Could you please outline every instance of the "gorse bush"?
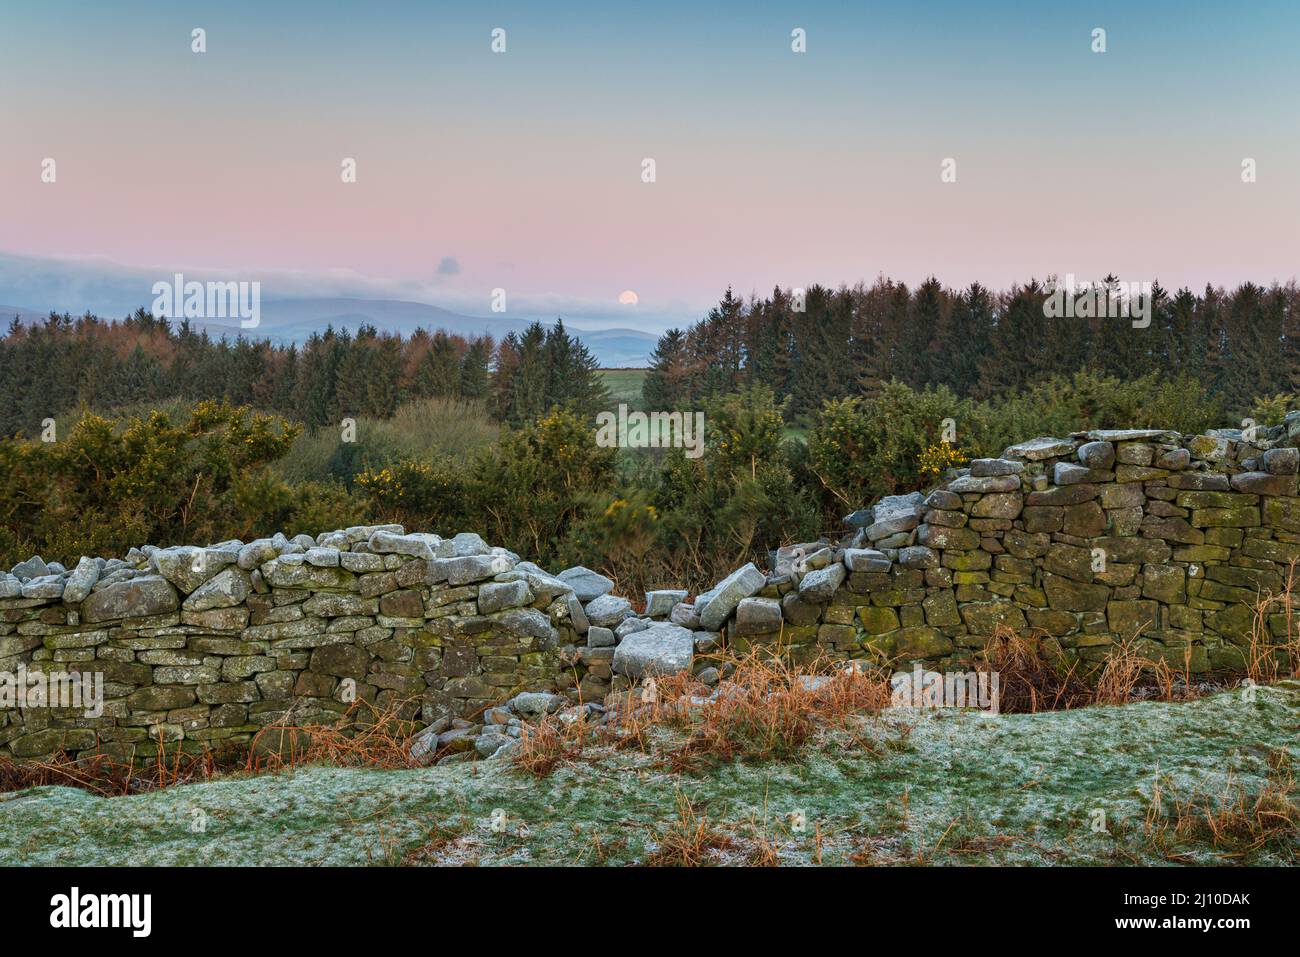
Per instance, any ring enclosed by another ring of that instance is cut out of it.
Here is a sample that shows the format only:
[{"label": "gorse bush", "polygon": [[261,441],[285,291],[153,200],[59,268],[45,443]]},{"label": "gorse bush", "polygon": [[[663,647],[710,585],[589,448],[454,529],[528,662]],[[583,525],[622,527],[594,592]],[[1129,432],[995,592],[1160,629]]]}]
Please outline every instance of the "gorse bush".
[{"label": "gorse bush", "polygon": [[977,426],[973,404],[959,399],[945,387],[917,392],[896,380],[887,384],[876,398],[857,396],[827,402],[808,439],[809,467],[837,508],[846,511],[860,507],[879,496],[920,487],[928,476],[922,475],[923,456],[943,439],[943,420],[950,418],[956,423],[956,453],[967,457],[974,450],[962,443],[968,429]]},{"label": "gorse bush", "polygon": [[[943,385],[918,391],[896,380],[883,385],[876,396],[862,395],[827,401],[808,436],[808,468],[824,491],[828,508],[854,509],[885,495],[920,488],[936,479],[935,465],[960,463],[971,458],[997,456],[1010,444],[1038,435],[1062,436],[1085,429],[1128,427],[1163,427],[1193,434],[1224,423],[1221,403],[1200,383],[1188,377],[1147,376],[1127,382],[1082,371],[1070,377],[1047,379],[1019,393],[993,402],[959,398]],[[951,420],[955,441],[944,443],[944,420]]]},{"label": "gorse bush", "polygon": [[1062,435],[1082,429],[1157,427],[1192,433],[1227,424],[1221,398],[1200,380],[1184,374],[1166,375],[1154,373],[1126,381],[1085,371],[1066,377],[1053,377],[1037,382],[1021,392],[978,404],[979,418],[987,424],[990,443],[1001,447],[1035,435]]},{"label": "gorse bush", "polygon": [[64,439],[52,442],[10,441],[0,444],[0,492],[6,555],[15,560],[39,551],[51,557],[74,561],[79,555],[115,554],[128,545],[149,542],[211,541],[247,533],[265,524],[269,517],[286,523],[293,518],[295,498],[315,493],[309,486],[291,493],[286,485],[269,474],[267,465],[284,454],[299,432],[299,427],[285,420],[214,402],[200,402],[179,425],[163,411],[114,421],[86,411]]},{"label": "gorse bush", "polygon": [[556,555],[590,494],[614,487],[616,450],[597,447],[589,424],[572,412],[557,409],[519,429],[503,433],[498,442],[460,462],[444,460],[431,463],[404,460],[380,469],[367,469],[356,476],[356,484],[366,498],[370,515],[416,527],[446,530],[471,529],[522,554],[545,557]]}]

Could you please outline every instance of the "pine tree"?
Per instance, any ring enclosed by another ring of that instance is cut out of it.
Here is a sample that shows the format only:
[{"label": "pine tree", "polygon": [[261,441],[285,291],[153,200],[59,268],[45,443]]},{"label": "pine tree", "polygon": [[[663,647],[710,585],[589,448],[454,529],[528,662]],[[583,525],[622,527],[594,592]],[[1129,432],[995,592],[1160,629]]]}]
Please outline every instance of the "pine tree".
[{"label": "pine tree", "polygon": [[674,410],[688,399],[688,374],[685,350],[685,335],[680,329],[671,329],[659,338],[651,355],[649,369],[642,383],[642,396],[644,405],[651,410]]},{"label": "pine tree", "polygon": [[464,398],[477,401],[487,397],[489,377],[489,360],[492,350],[491,340],[485,337],[479,337],[471,341],[459,368],[459,395]]}]

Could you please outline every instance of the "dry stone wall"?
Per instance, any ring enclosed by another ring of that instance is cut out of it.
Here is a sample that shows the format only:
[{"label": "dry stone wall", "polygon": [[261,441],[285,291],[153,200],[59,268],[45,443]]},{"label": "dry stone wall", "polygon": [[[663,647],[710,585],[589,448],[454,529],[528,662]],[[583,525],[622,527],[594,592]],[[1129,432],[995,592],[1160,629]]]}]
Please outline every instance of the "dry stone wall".
[{"label": "dry stone wall", "polygon": [[[1250,435],[1234,429],[1187,437],[1165,430],[1107,430],[1036,439],[1008,448],[999,459],[976,460],[952,480],[924,495],[894,496],[847,518],[858,529],[849,548],[817,550],[804,546],[778,558],[790,563],[789,582],[778,586],[786,629],[783,639],[891,662],[922,660],[937,667],[967,663],[999,628],[1039,634],[1053,653],[1072,661],[1100,663],[1122,641],[1146,657],[1197,673],[1244,671],[1253,622],[1253,607],[1262,594],[1282,592],[1300,548],[1296,437],[1300,418],[1290,416],[1286,425]],[[1267,617],[1271,642],[1296,634],[1296,622],[1279,613]],[[748,631],[742,602],[736,637]]]},{"label": "dry stone wall", "polygon": [[250,742],[263,727],[333,723],[359,698],[428,722],[469,715],[522,690],[557,687],[560,627],[567,628],[573,590],[563,581],[470,533],[446,540],[427,534],[405,534],[401,526],[368,526],[321,534],[194,547],[133,549],[124,559],[83,559],[71,571],[31,558],[0,581],[0,673],[102,675],[102,715],[81,706],[0,708],[0,748],[17,757],[39,757],[59,750],[108,754],[125,761],[160,740],[194,750]]},{"label": "dry stone wall", "polygon": [[[551,573],[468,532],[447,538],[388,525],[196,547],[144,547],[114,559],[84,558],[71,570],[35,557],[0,575],[0,753],[31,759],[61,751],[109,754],[121,760],[152,754],[158,740],[192,750],[250,743],[264,727],[335,722],[360,698],[429,725],[418,746],[424,754],[489,755],[517,736],[521,721],[547,712],[601,709],[646,676],[690,670],[710,685],[726,676],[722,653],[769,645],[803,662],[825,655],[906,666],[916,660],[938,668],[967,662],[999,628],[1038,633],[1056,654],[1088,664],[1101,662],[1120,640],[1197,673],[1241,670],[1258,596],[1281,590],[1300,551],[1300,500],[1297,496],[1299,412],[1282,425],[1253,434],[1228,429],[1190,437],[1159,429],[1090,432],[1035,439],[1009,448],[997,459],[976,460],[927,494],[892,496],[847,517],[846,539],[794,545],[774,553],[767,573],[747,564],[692,601],[685,590],[650,591],[638,605],[612,594],[613,581],[584,567]],[[102,682],[102,712],[13,697],[34,675],[96,675]],[[1293,633],[1297,623],[1278,613],[1265,622],[1278,640]]]}]

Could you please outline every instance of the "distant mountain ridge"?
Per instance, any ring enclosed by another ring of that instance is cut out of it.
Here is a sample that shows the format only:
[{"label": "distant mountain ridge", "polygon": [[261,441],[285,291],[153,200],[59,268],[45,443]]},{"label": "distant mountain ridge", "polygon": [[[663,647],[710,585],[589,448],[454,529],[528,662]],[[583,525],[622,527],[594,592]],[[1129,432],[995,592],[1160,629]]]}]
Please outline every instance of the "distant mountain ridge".
[{"label": "distant mountain ridge", "polygon": [[[424,303],[395,300],[328,298],[271,300],[261,302],[261,322],[257,328],[241,329],[237,321],[191,320],[193,326],[211,335],[265,339],[279,344],[302,343],[328,326],[353,333],[367,323],[382,331],[409,335],[419,328],[468,336],[492,335],[497,341],[512,332],[522,332],[534,319],[507,315],[484,317],[469,316]],[[585,344],[603,368],[639,368],[647,366],[658,337],[653,334],[625,328],[591,330],[569,327],[569,332]],[[49,313],[26,307],[0,305],[0,316],[6,325],[16,314],[23,323],[42,321]],[[552,318],[541,320],[545,326],[556,321]]]}]

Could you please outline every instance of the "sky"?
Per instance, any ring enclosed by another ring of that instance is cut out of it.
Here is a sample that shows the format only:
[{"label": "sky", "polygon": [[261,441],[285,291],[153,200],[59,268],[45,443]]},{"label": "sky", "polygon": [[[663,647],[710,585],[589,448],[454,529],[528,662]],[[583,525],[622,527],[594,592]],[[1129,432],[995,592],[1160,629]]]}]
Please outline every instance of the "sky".
[{"label": "sky", "polygon": [[[494,288],[506,289],[510,309],[652,329],[697,318],[731,286],[744,296],[781,286],[870,282],[882,273],[914,284],[933,274],[952,287],[979,281],[995,289],[1049,274],[1159,281],[1168,288],[1291,280],[1300,265],[1300,3],[913,2],[656,4],[363,2],[0,3],[0,304],[94,309],[77,277],[121,277],[147,306],[147,283],[181,270],[220,279],[266,279],[263,295],[360,295],[417,300],[486,315]],[[206,53],[191,52],[193,29],[206,30]],[[806,53],[791,50],[793,29],[806,30]],[[506,52],[491,51],[493,29],[505,30]],[[1092,52],[1094,28],[1105,29],[1106,52]],[[56,160],[56,182],[41,182],[45,159]],[[356,160],[356,183],[341,181],[346,158]],[[1242,183],[1242,162],[1255,160],[1256,182]],[[944,160],[955,160],[956,182],[942,181]],[[655,161],[655,182],[643,182],[644,159]]]}]

